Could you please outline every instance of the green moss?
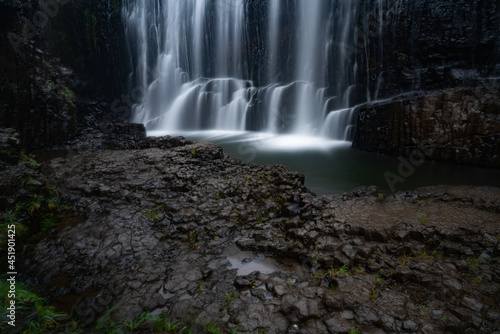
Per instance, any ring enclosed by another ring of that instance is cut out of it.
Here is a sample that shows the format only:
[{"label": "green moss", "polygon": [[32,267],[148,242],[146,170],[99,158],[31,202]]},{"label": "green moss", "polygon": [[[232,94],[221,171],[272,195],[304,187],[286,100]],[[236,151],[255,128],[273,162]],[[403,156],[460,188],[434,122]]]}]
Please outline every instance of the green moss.
[{"label": "green moss", "polygon": [[226,295],[226,301],[228,302],[234,299],[239,298],[239,295],[235,292],[231,292]]},{"label": "green moss", "polygon": [[483,261],[481,258],[470,257],[466,259],[466,261],[469,267],[474,268],[479,268],[479,265],[484,262]]},{"label": "green moss", "polygon": [[418,220],[422,223],[425,223],[427,220],[427,215],[425,214],[421,214],[417,215]]},{"label": "green moss", "polygon": [[45,84],[51,88],[52,89],[56,89],[56,86],[54,82],[50,80],[46,80]]},{"label": "green moss", "polygon": [[41,222],[41,230],[44,232],[50,229],[56,225],[56,223],[51,219],[47,219],[49,218],[45,219]]},{"label": "green moss", "polygon": [[63,92],[64,97],[68,100],[72,102],[75,100],[75,95],[73,91],[66,87],[63,88],[65,88]]},{"label": "green moss", "polygon": [[150,209],[146,209],[143,213],[143,216],[146,218],[151,219],[155,221],[157,221],[161,220],[161,218],[159,214],[155,211]]},{"label": "green moss", "polygon": [[55,71],[55,69],[53,67],[48,61],[44,60],[43,63],[45,67],[49,72],[53,74]]},{"label": "green moss", "polygon": [[21,153],[19,159],[20,159],[19,162],[21,164],[28,164],[32,166],[30,167],[36,167],[38,164],[36,160],[30,157],[24,153]]}]

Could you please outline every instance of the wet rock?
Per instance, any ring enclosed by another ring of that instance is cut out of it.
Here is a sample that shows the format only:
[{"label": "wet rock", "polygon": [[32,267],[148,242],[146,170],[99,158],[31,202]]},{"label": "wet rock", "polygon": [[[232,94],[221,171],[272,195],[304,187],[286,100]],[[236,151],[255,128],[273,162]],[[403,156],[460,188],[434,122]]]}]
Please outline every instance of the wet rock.
[{"label": "wet rock", "polygon": [[355,317],[357,323],[363,326],[376,326],[380,323],[380,319],[375,309],[371,307],[363,305],[357,309]]},{"label": "wet rock", "polygon": [[422,330],[422,333],[427,334],[440,333],[440,334],[445,332],[438,326],[431,324],[427,324],[423,326],[421,330]]},{"label": "wet rock", "polygon": [[328,329],[329,333],[346,333],[352,328],[350,324],[336,318],[330,318],[332,319],[325,320],[325,324]]},{"label": "wet rock", "polygon": [[250,279],[243,277],[238,277],[235,281],[234,283],[237,288],[244,288],[251,287],[252,284]]},{"label": "wet rock", "polygon": [[403,323],[403,330],[410,332],[417,332],[419,328],[419,325],[412,320],[408,320]]},{"label": "wet rock", "polygon": [[7,165],[14,165],[18,163],[20,158],[20,151],[19,136],[17,132],[13,129],[6,129],[0,128],[0,169]]},{"label": "wet rock", "polygon": [[422,95],[410,94],[402,98],[396,98],[390,101],[364,107],[359,110],[359,119],[353,146],[360,149],[407,157],[416,161],[428,159],[455,162],[470,165],[490,167],[500,167],[500,157],[496,150],[500,125],[497,115],[499,106],[500,92],[499,87],[481,86],[470,88],[459,88],[433,92]]},{"label": "wet rock", "polygon": [[483,305],[477,300],[471,297],[464,297],[462,301],[462,305],[467,308],[477,313],[481,312],[482,308],[483,310]]}]

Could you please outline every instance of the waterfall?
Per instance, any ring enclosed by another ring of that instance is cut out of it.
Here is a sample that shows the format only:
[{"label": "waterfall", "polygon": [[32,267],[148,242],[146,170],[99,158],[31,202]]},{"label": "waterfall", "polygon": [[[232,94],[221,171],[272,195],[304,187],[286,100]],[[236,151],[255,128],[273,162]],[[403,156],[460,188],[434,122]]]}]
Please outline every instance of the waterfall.
[{"label": "waterfall", "polygon": [[269,56],[268,83],[272,84],[276,82],[279,57],[280,31],[280,4],[281,0],[269,0],[269,16],[268,20],[269,24],[269,51],[268,49]]},{"label": "waterfall", "polygon": [[354,120],[352,108],[359,99],[359,87],[356,82],[357,60],[356,30],[361,0],[314,1],[308,0],[282,1],[234,0],[124,0],[122,11],[131,63],[130,88],[140,88],[145,92],[144,97],[133,109],[133,122],[145,123],[147,130],[252,130],[322,136],[342,140],[349,140]]}]

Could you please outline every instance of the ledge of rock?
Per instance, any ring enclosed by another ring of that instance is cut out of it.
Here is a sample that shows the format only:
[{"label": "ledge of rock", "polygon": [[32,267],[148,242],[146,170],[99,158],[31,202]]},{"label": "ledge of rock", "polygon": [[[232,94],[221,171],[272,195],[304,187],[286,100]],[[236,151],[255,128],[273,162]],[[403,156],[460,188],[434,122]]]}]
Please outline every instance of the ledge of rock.
[{"label": "ledge of rock", "polygon": [[375,104],[369,104],[359,108],[358,125],[353,143],[353,147],[363,150],[394,155],[410,156],[414,151],[420,156],[424,155],[428,159],[452,162],[468,165],[500,168],[500,155],[498,151],[500,140],[500,87],[483,86],[472,88],[459,88],[424,94],[411,94]]}]

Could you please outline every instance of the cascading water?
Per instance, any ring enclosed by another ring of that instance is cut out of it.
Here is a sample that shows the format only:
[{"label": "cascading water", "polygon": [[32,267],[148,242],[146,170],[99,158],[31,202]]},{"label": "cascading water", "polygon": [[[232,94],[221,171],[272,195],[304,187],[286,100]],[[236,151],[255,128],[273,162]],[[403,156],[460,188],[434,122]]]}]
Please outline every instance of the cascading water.
[{"label": "cascading water", "polygon": [[[352,107],[356,90],[356,28],[361,0],[320,1],[298,0],[292,2],[269,0],[257,22],[250,20],[250,7],[256,7],[259,0],[124,0],[123,15],[133,71],[130,77],[130,87],[143,87],[147,91],[142,101],[134,107],[134,121],[144,123],[148,130],[196,130],[209,129],[232,130],[253,130],[323,136],[343,140],[350,139],[354,115]],[[256,73],[255,67],[267,69],[262,81]],[[285,7],[292,18],[282,16]]]}]

